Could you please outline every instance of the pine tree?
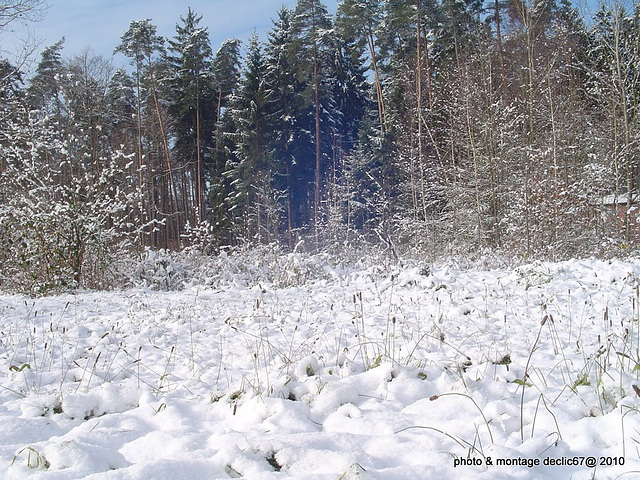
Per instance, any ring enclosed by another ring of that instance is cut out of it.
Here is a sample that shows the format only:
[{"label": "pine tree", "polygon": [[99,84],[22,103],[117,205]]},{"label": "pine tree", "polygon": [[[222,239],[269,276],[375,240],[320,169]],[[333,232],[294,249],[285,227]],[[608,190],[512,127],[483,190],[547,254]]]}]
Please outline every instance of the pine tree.
[{"label": "pine tree", "polygon": [[218,242],[228,242],[234,239],[231,233],[232,221],[228,208],[227,199],[232,189],[229,183],[229,178],[225,173],[229,168],[230,163],[235,162],[234,154],[236,147],[233,141],[235,128],[230,110],[232,105],[232,100],[239,89],[241,62],[240,43],[239,39],[226,39],[214,56],[211,70],[214,92],[215,120],[215,133],[212,165],[208,170],[210,189],[208,193],[208,201],[210,205],[212,222],[218,232]]},{"label": "pine tree", "polygon": [[345,0],[338,6],[336,26],[342,39],[351,39],[355,47],[362,49],[366,47],[371,71],[373,75],[379,127],[383,135],[387,130],[386,117],[386,111],[382,80],[379,64],[379,52],[377,35],[383,21],[383,3],[378,0]]},{"label": "pine tree", "polygon": [[151,67],[156,53],[162,51],[164,47],[164,39],[157,35],[157,27],[151,23],[150,19],[131,22],[129,29],[122,35],[120,44],[115,50],[116,53],[121,53],[130,58],[135,70],[137,103],[138,149],[137,156],[139,175],[139,184],[142,188],[143,183],[142,176],[143,149],[142,142],[142,125],[143,79],[145,67]]},{"label": "pine tree", "polygon": [[[444,59],[441,26],[445,24],[445,17],[437,4],[430,0],[417,0],[413,2],[390,1],[386,3],[384,28],[380,33],[381,50],[385,59],[384,68],[389,108],[387,112],[390,127],[389,133],[398,155],[393,159],[398,165],[393,169],[405,175],[408,181],[403,183],[398,209],[403,210],[406,217],[402,224],[413,230],[423,230],[438,212],[442,199],[442,182],[437,173],[443,156],[438,144],[438,133],[439,111],[435,95],[436,83],[442,70],[437,62]],[[424,232],[423,237],[430,238],[429,232]]]},{"label": "pine tree", "polygon": [[232,102],[232,114],[236,127],[236,141],[237,149],[235,153],[236,161],[226,174],[231,179],[232,193],[229,199],[230,207],[235,213],[235,217],[243,224],[243,238],[261,242],[271,242],[277,238],[279,225],[280,207],[277,201],[277,195],[273,187],[274,169],[278,167],[273,164],[270,152],[271,146],[271,127],[268,121],[268,102],[265,82],[266,68],[262,47],[255,32],[250,39],[245,57],[245,66],[239,88]]},{"label": "pine tree", "polygon": [[[163,152],[158,157],[168,158],[166,131],[161,113],[157,95],[157,84],[155,75],[156,58],[164,52],[164,38],[157,34],[157,27],[148,19],[131,22],[129,29],[122,35],[120,44],[114,51],[123,54],[131,59],[131,63],[135,68],[134,72],[136,92],[136,125],[137,129],[136,150],[136,160],[138,183],[138,188],[145,194],[140,206],[140,224],[146,224],[156,221],[159,209],[155,208],[157,201],[158,193],[154,185],[152,177],[157,165],[149,164],[151,152],[159,150]],[[149,151],[145,153],[144,139],[150,140],[152,135],[144,128],[145,124],[156,125],[159,129],[160,145],[149,145]],[[157,231],[154,227],[148,234],[153,234],[151,244],[157,245]],[[152,106],[150,110],[143,108],[150,96]],[[148,242],[145,235],[141,235],[140,242],[143,246]]]},{"label": "pine tree", "polygon": [[304,155],[311,155],[309,138],[306,131],[302,128],[304,103],[301,94],[303,87],[295,72],[296,59],[290,56],[293,49],[293,35],[291,25],[292,12],[283,6],[278,12],[278,18],[274,21],[265,50],[265,89],[267,97],[267,112],[270,129],[270,151],[273,162],[274,188],[284,193],[280,201],[284,203],[284,227],[289,247],[294,248],[294,230],[302,226],[308,217],[306,206],[307,178],[303,175],[302,162],[296,160]]},{"label": "pine tree", "polygon": [[345,165],[349,154],[357,148],[365,116],[377,108],[371,100],[373,89],[367,80],[367,69],[365,65],[365,45],[350,35],[348,30],[339,29],[333,42],[334,48],[332,74],[327,83],[332,92],[333,119],[329,133],[332,141],[326,174],[326,205],[328,224],[323,236],[326,244],[338,246],[341,241],[346,241],[347,212],[350,195],[348,182],[345,176]]},{"label": "pine tree", "polygon": [[40,61],[36,69],[35,75],[31,80],[28,92],[29,103],[35,109],[40,109],[48,111],[60,117],[62,113],[59,96],[61,87],[60,85],[61,79],[64,75],[63,67],[62,54],[65,39],[64,38],[43,50]]},{"label": "pine tree", "polygon": [[[309,128],[314,148],[314,165],[303,166],[303,171],[312,172],[312,187],[311,218],[317,248],[320,238],[320,229],[322,221],[322,192],[327,160],[331,154],[330,132],[334,121],[330,113],[334,111],[329,83],[333,74],[331,58],[335,50],[332,21],[324,5],[318,0],[298,0],[292,20],[292,31],[293,37],[291,57],[298,59],[296,74],[304,89],[301,93],[309,108],[308,118],[310,122]],[[309,158],[297,158],[297,162],[309,162]]]},{"label": "pine tree", "polygon": [[136,96],[135,81],[128,72],[123,69],[117,69],[112,76],[107,87],[107,102],[112,113],[109,124],[112,138],[114,145],[122,145],[125,151],[135,151],[137,140],[136,104],[137,106]]},{"label": "pine tree", "polygon": [[[172,149],[178,163],[185,170],[184,179],[190,177],[194,179],[194,212],[187,217],[197,226],[206,218],[205,203],[206,194],[205,190],[207,165],[212,163],[211,153],[214,145],[213,136],[215,118],[213,84],[210,72],[213,52],[211,48],[207,29],[199,26],[202,19],[189,8],[186,17],[181,17],[182,25],[176,25],[176,35],[169,43],[169,50],[172,54],[168,59],[171,69],[171,102],[170,109],[175,119],[176,138]],[[189,204],[184,204],[183,209],[188,212]],[[183,191],[183,198],[190,197]]]}]

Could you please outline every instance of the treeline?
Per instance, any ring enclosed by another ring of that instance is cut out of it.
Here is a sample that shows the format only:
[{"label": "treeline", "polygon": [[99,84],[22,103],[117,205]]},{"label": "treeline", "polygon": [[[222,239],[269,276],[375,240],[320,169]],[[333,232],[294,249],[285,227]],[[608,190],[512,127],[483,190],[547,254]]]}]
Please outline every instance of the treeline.
[{"label": "treeline", "polygon": [[552,258],[600,253],[613,245],[630,245],[636,239],[640,92],[640,5],[604,2],[592,18],[584,18],[568,0],[343,0],[333,16],[319,0],[299,0],[295,8],[278,10],[265,40],[254,35],[245,46],[235,39],[225,41],[214,54],[204,19],[190,8],[178,21],[173,38],[162,38],[151,20],[133,21],[115,49],[130,59],[130,68],[114,70],[109,60],[88,53],[64,59],[64,40],[46,48],[28,82],[6,59],[0,66],[0,173],[0,282],[20,278],[24,284],[93,286],[116,257],[146,248],[176,250],[191,246],[210,250],[225,245],[277,242],[292,249],[304,239],[306,248],[333,250],[376,242],[396,253],[409,250],[424,255],[473,254],[487,250],[522,256]]}]

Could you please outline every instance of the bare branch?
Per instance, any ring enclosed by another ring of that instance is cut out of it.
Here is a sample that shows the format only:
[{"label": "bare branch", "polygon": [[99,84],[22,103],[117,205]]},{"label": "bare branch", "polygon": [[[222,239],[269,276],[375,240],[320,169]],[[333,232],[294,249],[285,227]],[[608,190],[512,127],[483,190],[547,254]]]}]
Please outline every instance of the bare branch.
[{"label": "bare branch", "polygon": [[45,0],[8,0],[0,2],[0,32],[5,30],[10,24],[17,21],[23,23],[41,21],[48,7]]}]

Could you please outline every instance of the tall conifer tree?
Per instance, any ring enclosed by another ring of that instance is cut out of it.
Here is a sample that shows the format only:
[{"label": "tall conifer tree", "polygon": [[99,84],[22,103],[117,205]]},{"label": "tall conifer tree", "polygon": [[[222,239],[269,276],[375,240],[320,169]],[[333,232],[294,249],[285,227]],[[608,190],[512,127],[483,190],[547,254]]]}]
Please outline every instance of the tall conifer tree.
[{"label": "tall conifer tree", "polygon": [[[213,135],[215,120],[213,85],[211,73],[212,52],[207,29],[200,26],[202,17],[189,8],[186,16],[181,18],[181,24],[176,25],[176,36],[169,41],[169,53],[168,60],[171,67],[171,110],[175,119],[176,135],[173,150],[174,158],[193,179],[193,195],[183,191],[183,198],[194,198],[193,206],[194,210],[188,217],[190,221],[199,224],[206,218],[205,203],[207,174],[208,166],[212,165]],[[183,208],[189,208],[188,202]],[[184,188],[188,182],[183,181]]]}]

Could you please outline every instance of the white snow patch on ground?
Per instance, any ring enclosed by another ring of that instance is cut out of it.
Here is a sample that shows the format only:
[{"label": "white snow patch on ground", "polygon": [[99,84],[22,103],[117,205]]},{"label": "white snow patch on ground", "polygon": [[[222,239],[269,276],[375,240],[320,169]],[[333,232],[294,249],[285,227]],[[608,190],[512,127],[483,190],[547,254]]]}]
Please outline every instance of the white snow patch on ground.
[{"label": "white snow patch on ground", "polygon": [[[281,285],[227,280],[178,292],[143,290],[79,294],[35,299],[16,296],[0,296],[0,479],[206,479],[223,478],[274,479],[469,479],[636,479],[640,471],[640,356],[639,352],[640,262],[591,260],[532,264],[512,270],[465,270],[452,265],[432,266],[428,276],[420,265],[354,270],[333,268],[327,259],[322,280]],[[591,456],[597,462],[593,468],[585,465]]]}]

